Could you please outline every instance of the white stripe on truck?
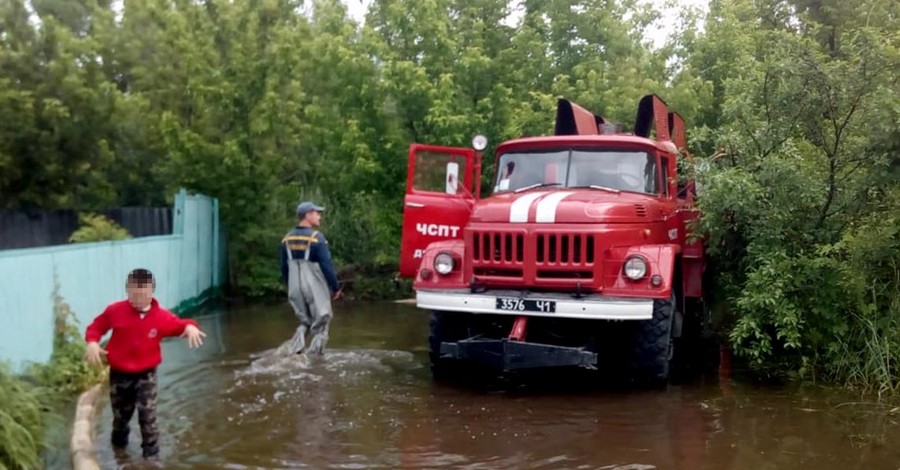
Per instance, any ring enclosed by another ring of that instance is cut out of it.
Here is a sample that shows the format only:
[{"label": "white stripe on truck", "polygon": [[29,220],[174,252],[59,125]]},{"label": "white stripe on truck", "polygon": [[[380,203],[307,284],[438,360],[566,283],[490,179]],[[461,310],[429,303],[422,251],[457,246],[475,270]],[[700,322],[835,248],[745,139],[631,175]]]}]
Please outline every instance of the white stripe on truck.
[{"label": "white stripe on truck", "polygon": [[548,193],[545,192],[539,192],[537,193],[532,193],[526,194],[518,198],[511,204],[509,220],[510,223],[528,223],[528,216],[530,208],[534,200]]},{"label": "white stripe on truck", "polygon": [[537,206],[535,222],[540,223],[554,223],[556,215],[557,209],[561,201],[573,193],[574,192],[555,192],[540,201]]}]

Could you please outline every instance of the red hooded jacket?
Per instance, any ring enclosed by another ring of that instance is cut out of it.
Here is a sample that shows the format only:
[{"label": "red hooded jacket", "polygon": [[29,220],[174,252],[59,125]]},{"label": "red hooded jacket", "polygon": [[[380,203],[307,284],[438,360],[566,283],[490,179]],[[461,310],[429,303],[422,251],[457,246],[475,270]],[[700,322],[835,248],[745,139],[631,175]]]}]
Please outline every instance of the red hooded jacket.
[{"label": "red hooded jacket", "polygon": [[163,338],[181,335],[188,325],[198,326],[195,321],[188,319],[181,319],[168,310],[160,306],[155,298],[151,300],[151,307],[143,319],[140,314],[126,299],[111,304],[87,327],[85,337],[86,342],[98,342],[111,329],[112,335],[106,347],[108,362],[111,370],[130,373],[146,371],[159,365],[162,360],[160,343]]}]

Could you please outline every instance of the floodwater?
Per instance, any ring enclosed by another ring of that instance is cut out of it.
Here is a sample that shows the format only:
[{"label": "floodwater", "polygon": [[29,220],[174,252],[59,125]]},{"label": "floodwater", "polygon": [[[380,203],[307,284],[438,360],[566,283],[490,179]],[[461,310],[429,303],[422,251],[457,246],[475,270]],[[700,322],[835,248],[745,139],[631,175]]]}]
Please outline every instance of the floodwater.
[{"label": "floodwater", "polygon": [[[715,375],[701,376],[663,390],[639,391],[585,385],[553,377],[551,386],[535,387],[524,384],[483,388],[435,383],[427,368],[427,314],[407,304],[337,302],[327,354],[322,360],[291,359],[265,367],[253,367],[250,356],[276,347],[291,336],[296,322],[286,303],[233,309],[197,318],[208,335],[203,348],[191,351],[181,339],[165,341],[160,376],[159,418],[162,468],[449,469],[877,469],[900,469],[900,429],[898,412],[826,389],[765,387]],[[149,468],[140,457],[140,433],[134,418],[130,445],[125,455],[115,455],[109,444],[111,413],[107,400],[101,400],[96,429],[97,455],[102,468]]]}]

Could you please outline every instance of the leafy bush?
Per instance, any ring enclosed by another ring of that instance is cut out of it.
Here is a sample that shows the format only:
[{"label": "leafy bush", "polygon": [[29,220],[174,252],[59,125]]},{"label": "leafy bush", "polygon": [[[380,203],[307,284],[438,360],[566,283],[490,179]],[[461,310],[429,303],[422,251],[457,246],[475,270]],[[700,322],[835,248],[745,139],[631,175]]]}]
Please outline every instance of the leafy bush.
[{"label": "leafy bush", "polygon": [[80,227],[70,237],[69,241],[72,243],[83,243],[103,241],[128,239],[132,237],[127,230],[123,228],[113,221],[99,214],[87,213],[79,214],[79,219]]},{"label": "leafy bush", "polygon": [[77,319],[69,306],[58,292],[58,285],[53,292],[54,302],[54,345],[50,360],[45,364],[33,365],[30,374],[36,378],[40,384],[60,397],[69,397],[80,393],[99,381],[102,373],[100,369],[89,365],[84,358],[86,344],[81,334]]},{"label": "leafy bush", "polygon": [[40,389],[15,376],[5,362],[0,367],[0,468],[17,469],[32,469],[41,467],[40,454],[43,449],[42,441],[46,420],[43,410],[43,402]]},{"label": "leafy bush", "polygon": [[59,294],[57,285],[54,291],[54,345],[50,360],[45,364],[33,364],[21,378],[14,375],[6,364],[0,365],[0,469],[32,469],[41,467],[41,453],[46,448],[47,428],[63,419],[57,415],[59,404],[97,383],[101,378],[102,370],[88,365],[84,358],[85,346],[74,315],[69,306]]},{"label": "leafy bush", "polygon": [[835,340],[828,344],[824,373],[828,379],[841,381],[849,385],[876,392],[879,396],[900,394],[900,363],[897,359],[897,353],[900,349],[900,215],[900,189],[896,189],[893,194],[883,195],[884,214],[873,214],[853,226],[838,243],[828,247],[825,251],[832,261],[829,268],[838,274],[846,299],[847,314],[846,326],[835,330]]},{"label": "leafy bush", "polygon": [[342,268],[338,274],[343,286],[343,294],[344,298],[356,300],[388,300],[414,296],[411,279],[395,278],[396,268],[394,263],[380,265],[349,265]]},{"label": "leafy bush", "polygon": [[895,20],[874,21],[875,15],[859,13],[850,1],[840,14],[842,27],[839,34],[825,38],[817,33],[836,30],[827,17],[801,16],[804,27],[795,30],[784,21],[761,17],[751,2],[739,1],[723,3],[709,12],[706,32],[689,60],[690,71],[713,83],[715,103],[706,119],[709,132],[694,132],[693,143],[719,158],[704,159],[708,170],[700,175],[701,232],[707,233],[716,294],[725,297],[733,320],[728,337],[734,352],[756,372],[767,377],[819,379],[886,394],[900,393],[900,370],[893,359],[900,350],[900,326],[896,319],[900,293],[898,286],[900,197],[897,123],[899,94],[893,72],[900,63]]},{"label": "leafy bush", "polygon": [[768,377],[801,377],[823,379],[883,394],[900,393],[900,366],[894,358],[900,349],[900,234],[900,188],[872,188],[871,199],[880,202],[862,210],[837,214],[840,224],[820,219],[824,198],[814,173],[802,165],[805,158],[798,146],[787,143],[766,157],[765,164],[718,168],[706,176],[702,205],[705,213],[701,225],[712,237],[709,252],[717,269],[717,289],[726,296],[735,315],[729,338],[736,353],[747,360],[754,371]]}]

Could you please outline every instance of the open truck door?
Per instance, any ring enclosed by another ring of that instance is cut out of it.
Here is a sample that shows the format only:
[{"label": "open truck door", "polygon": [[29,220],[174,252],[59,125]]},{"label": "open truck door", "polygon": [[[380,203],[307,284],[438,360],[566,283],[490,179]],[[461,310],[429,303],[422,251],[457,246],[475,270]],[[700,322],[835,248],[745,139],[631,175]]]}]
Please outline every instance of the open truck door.
[{"label": "open truck door", "polygon": [[475,187],[480,181],[473,181],[473,174],[476,170],[475,150],[467,148],[455,148],[414,144],[410,145],[406,192],[404,200],[403,224],[399,276],[411,278],[415,276],[425,249],[431,242],[463,238],[463,230],[468,221],[475,203],[477,191]]}]

